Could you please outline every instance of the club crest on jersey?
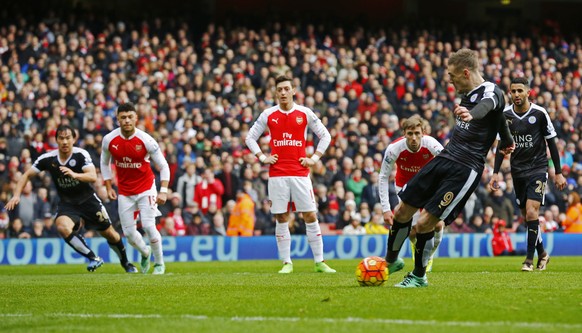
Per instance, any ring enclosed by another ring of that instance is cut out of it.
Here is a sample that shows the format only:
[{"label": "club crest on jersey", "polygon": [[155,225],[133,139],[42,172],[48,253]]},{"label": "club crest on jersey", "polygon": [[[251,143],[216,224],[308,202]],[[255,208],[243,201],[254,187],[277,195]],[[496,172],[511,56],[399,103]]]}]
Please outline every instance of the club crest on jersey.
[{"label": "club crest on jersey", "polygon": [[431,156],[429,154],[423,154],[423,159],[427,159]]},{"label": "club crest on jersey", "polygon": [[300,125],[302,124],[304,119],[301,117],[297,117],[296,120],[297,124]]},{"label": "club crest on jersey", "polygon": [[536,118],[534,116],[530,116],[528,119],[528,122],[531,124],[535,124],[536,122]]},{"label": "club crest on jersey", "polygon": [[69,161],[69,165],[72,167],[75,167],[76,165],[76,160],[72,159]]},{"label": "club crest on jersey", "polygon": [[135,149],[137,150],[135,151],[141,151],[143,147],[142,145],[136,145]]},{"label": "club crest on jersey", "polygon": [[470,97],[470,101],[473,103],[476,101],[478,96],[476,95],[478,94],[475,94]]}]

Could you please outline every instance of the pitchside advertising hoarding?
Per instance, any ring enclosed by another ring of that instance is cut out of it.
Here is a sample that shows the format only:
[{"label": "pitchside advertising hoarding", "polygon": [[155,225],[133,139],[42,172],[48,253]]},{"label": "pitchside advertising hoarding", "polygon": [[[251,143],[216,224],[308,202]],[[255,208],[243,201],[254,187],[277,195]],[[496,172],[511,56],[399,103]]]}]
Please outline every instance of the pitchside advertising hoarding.
[{"label": "pitchside advertising hoarding", "polygon": [[[270,259],[278,259],[275,236],[246,237],[194,236],[196,237],[164,237],[163,242],[165,262],[199,261],[201,262]],[[86,259],[79,255],[60,238],[47,238],[45,239],[8,239],[0,241],[0,264],[6,265],[86,263]],[[324,236],[325,259],[355,259],[375,255],[384,256],[386,245],[386,235],[365,235],[361,236]],[[491,235],[485,234],[445,234],[436,256],[445,257],[483,257],[492,256]],[[543,235],[546,250],[552,255],[582,255],[582,234],[573,234],[553,233]],[[107,262],[118,262],[118,258],[108,245],[104,238],[92,238],[87,240],[91,248]],[[313,258],[306,236],[292,236],[292,255],[293,259]],[[526,234],[511,234],[515,249],[526,249]],[[128,246],[130,260],[138,262],[140,255],[136,250]],[[402,250],[403,256],[410,256],[410,243],[406,242]]]}]

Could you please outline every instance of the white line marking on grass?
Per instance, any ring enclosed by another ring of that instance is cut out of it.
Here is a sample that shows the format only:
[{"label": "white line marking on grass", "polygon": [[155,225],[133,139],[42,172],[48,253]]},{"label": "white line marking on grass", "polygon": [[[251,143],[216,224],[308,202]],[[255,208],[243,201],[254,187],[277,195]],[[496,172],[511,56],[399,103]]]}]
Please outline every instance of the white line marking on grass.
[{"label": "white line marking on grass", "polygon": [[576,329],[582,329],[582,324],[545,323],[539,322],[526,322],[492,321],[483,322],[471,321],[447,321],[425,320],[399,319],[365,318],[358,317],[336,318],[289,317],[236,316],[232,317],[212,317],[204,315],[172,315],[150,314],[117,314],[63,313],[29,314],[25,313],[0,313],[0,318],[15,317],[39,317],[76,318],[98,318],[121,319],[143,319],[147,318],[158,319],[188,319],[198,321],[218,319],[224,321],[252,321],[263,322],[274,321],[278,322],[283,321],[288,322],[311,321],[323,321],[331,323],[373,323],[399,325],[449,326],[450,327],[483,327],[494,326],[544,329],[551,328]]}]

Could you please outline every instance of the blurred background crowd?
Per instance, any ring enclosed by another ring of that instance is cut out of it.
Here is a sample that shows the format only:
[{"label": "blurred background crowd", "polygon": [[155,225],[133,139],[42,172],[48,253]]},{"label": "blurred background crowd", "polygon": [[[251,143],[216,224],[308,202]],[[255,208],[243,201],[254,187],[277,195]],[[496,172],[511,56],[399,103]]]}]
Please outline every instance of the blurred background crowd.
[{"label": "blurred background crowd", "polygon": [[[253,24],[222,24],[214,21],[200,26],[182,19],[154,17],[136,20],[113,20],[93,16],[59,15],[49,11],[38,17],[18,15],[3,18],[0,28],[0,205],[4,207],[19,176],[43,153],[56,149],[55,130],[60,123],[69,123],[79,131],[78,145],[88,151],[98,169],[102,137],[117,126],[115,112],[119,103],[134,102],[139,113],[139,127],[152,135],[159,143],[171,168],[170,195],[158,225],[163,235],[235,235],[237,218],[246,213],[252,221],[251,235],[273,235],[275,227],[267,199],[267,170],[243,144],[248,130],[261,111],[278,103],[274,97],[274,78],[279,75],[292,76],[297,90],[296,102],[314,110],[332,134],[332,143],[324,156],[311,171],[323,231],[328,234],[386,233],[376,184],[384,150],[390,142],[401,136],[399,123],[410,115],[421,114],[429,125],[427,131],[445,146],[455,123],[451,111],[457,97],[446,72],[446,59],[451,52],[465,46],[478,52],[484,79],[495,82],[507,93],[511,78],[524,75],[532,84],[531,100],[547,110],[558,133],[562,170],[569,184],[563,192],[552,186],[552,166],[541,221],[546,232],[561,232],[582,218],[580,199],[582,192],[582,109],[582,36],[564,32],[558,22],[547,20],[520,30],[463,30],[450,24],[370,26],[329,21],[311,24],[273,19]],[[481,185],[447,232],[492,232],[497,221],[502,219],[510,232],[523,232],[524,223],[513,197],[513,187],[507,160],[504,164],[502,190],[492,194],[487,188],[494,156],[492,149]],[[59,199],[48,175],[33,180],[24,189],[20,204],[14,212],[0,211],[0,237],[57,237],[53,219]],[[94,185],[115,224],[118,220],[116,203],[108,200],[101,179]],[[298,215],[291,224],[292,233],[304,233],[304,224]],[[318,141],[309,135],[307,153],[311,154]],[[264,152],[268,150],[268,135],[259,140]],[[392,208],[397,202],[396,192],[391,188]]]}]

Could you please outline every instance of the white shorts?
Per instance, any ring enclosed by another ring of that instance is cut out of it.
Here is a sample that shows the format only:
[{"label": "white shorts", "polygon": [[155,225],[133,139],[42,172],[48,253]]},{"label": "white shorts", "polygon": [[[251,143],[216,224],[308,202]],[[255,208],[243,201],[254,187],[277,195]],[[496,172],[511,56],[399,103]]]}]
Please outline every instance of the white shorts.
[{"label": "white shorts", "polygon": [[[417,210],[413,216],[412,221],[412,227],[414,227],[417,223],[419,219],[421,210],[420,208],[419,210]],[[395,185],[395,189],[397,194],[401,191],[402,187]],[[401,200],[399,196],[397,195],[399,202],[401,202]]]},{"label": "white shorts", "polygon": [[157,200],[157,188],[156,190],[155,182],[150,189],[139,194],[130,196],[120,195],[118,197],[118,210],[119,212],[121,225],[126,227],[135,225],[139,213],[141,221],[143,227],[148,227],[155,226],[155,217],[161,215],[157,207],[156,198]]},{"label": "white shorts", "polygon": [[271,213],[276,214],[281,214],[289,211],[306,212],[315,212],[317,208],[313,190],[312,183],[309,177],[271,177],[268,182],[268,188],[269,198],[271,202]]}]

